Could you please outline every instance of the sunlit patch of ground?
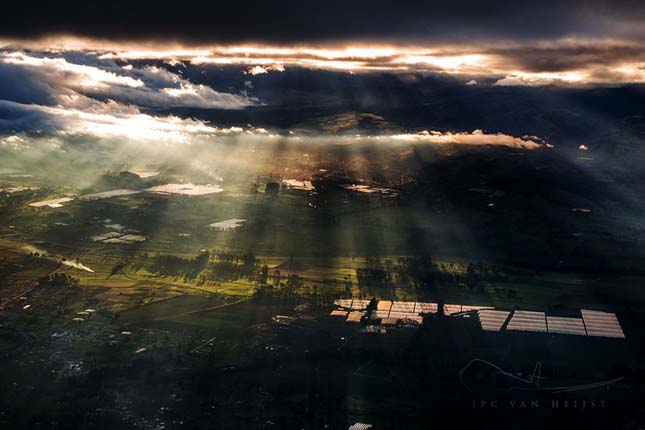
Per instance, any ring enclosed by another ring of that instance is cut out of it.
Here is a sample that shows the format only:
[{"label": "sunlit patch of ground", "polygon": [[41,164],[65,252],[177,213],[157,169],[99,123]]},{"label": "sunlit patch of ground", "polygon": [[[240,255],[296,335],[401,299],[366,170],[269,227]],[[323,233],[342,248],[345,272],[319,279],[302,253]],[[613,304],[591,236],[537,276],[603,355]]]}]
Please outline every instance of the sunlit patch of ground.
[{"label": "sunlit patch of ground", "polygon": [[169,184],[152,187],[146,190],[147,191],[159,194],[172,194],[192,196],[198,196],[223,192],[224,190],[220,185],[196,185],[188,183],[186,184]]}]

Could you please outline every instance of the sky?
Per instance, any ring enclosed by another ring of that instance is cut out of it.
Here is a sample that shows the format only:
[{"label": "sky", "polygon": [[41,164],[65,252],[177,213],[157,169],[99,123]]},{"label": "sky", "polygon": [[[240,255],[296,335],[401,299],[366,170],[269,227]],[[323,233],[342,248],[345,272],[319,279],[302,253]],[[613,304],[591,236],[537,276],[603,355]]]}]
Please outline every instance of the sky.
[{"label": "sky", "polygon": [[[192,140],[234,135],[293,138],[299,130],[285,130],[254,123],[255,117],[273,107],[288,109],[294,94],[304,94],[302,79],[320,83],[319,87],[306,93],[316,117],[329,110],[332,96],[348,111],[378,103],[372,100],[405,100],[404,94],[414,94],[415,101],[432,93],[436,103],[436,91],[418,86],[432,77],[440,88],[449,84],[454,91],[472,98],[476,89],[493,90],[502,95],[504,89],[531,88],[549,95],[557,88],[568,90],[641,86],[645,81],[645,4],[638,1],[463,1],[352,1],[304,2],[300,1],[179,3],[171,6],[151,1],[11,3],[0,16],[0,143],[13,148],[44,134],[57,136],[86,135],[186,143]],[[547,139],[530,127],[515,134],[474,123],[461,130],[433,121],[407,128],[400,118],[386,118],[393,126],[377,135],[344,136],[347,140],[388,138],[414,142],[480,144],[485,141],[507,146],[530,148],[547,146]],[[383,84],[391,78],[396,80],[396,93],[384,94]],[[343,82],[330,93],[320,89],[331,81]],[[356,76],[351,82],[337,76]]]},{"label": "sky", "polygon": [[476,38],[499,39],[551,39],[572,36],[643,40],[645,11],[642,2],[629,0],[544,0],[539,2],[524,0],[510,1],[498,0],[479,1],[469,0],[436,1],[418,0],[394,2],[386,0],[332,0],[321,2],[290,0],[230,2],[203,2],[185,1],[171,5],[151,0],[137,1],[116,0],[108,2],[65,1],[57,2],[13,2],[4,6],[0,26],[2,35],[28,37],[58,33],[69,33],[81,36],[126,40],[139,39],[175,39],[190,43],[236,43],[247,42],[296,43],[362,39],[366,41],[400,39],[423,41],[433,40],[450,41]]}]

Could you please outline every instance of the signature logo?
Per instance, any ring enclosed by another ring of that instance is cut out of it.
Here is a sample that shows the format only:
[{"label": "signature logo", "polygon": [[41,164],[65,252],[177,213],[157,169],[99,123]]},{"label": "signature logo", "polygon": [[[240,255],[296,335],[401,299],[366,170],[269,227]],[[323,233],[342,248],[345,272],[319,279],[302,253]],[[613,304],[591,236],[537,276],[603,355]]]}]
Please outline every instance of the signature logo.
[{"label": "signature logo", "polygon": [[607,386],[620,381],[625,378],[623,376],[612,379],[587,383],[588,384],[568,385],[544,384],[541,373],[542,367],[542,363],[538,361],[530,377],[526,378],[517,375],[504,370],[490,361],[479,359],[473,359],[459,371],[459,377],[462,384],[466,389],[472,392],[479,388],[485,387],[513,391],[513,390],[557,393],[569,392],[594,389]]}]

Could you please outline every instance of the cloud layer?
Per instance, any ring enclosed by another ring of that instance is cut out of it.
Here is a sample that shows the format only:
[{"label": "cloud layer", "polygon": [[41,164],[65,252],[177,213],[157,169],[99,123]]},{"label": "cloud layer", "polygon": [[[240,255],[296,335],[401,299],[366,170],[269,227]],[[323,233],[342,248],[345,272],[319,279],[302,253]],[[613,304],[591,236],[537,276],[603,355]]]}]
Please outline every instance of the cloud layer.
[{"label": "cloud layer", "polygon": [[[118,46],[99,49],[88,47],[72,49],[53,46],[48,50],[0,49],[0,133],[3,137],[3,147],[16,149],[40,136],[62,139],[78,136],[88,136],[99,139],[121,139],[141,143],[189,143],[220,139],[256,141],[279,140],[295,142],[305,138],[312,143],[337,144],[396,142],[419,144],[497,145],[514,148],[533,149],[546,146],[540,139],[533,137],[517,137],[502,133],[486,133],[481,130],[467,131],[395,131],[403,128],[391,127],[387,131],[364,135],[355,135],[351,129],[332,136],[313,129],[304,134],[277,132],[247,125],[243,127],[219,127],[206,120],[191,118],[188,108],[226,110],[240,110],[262,103],[245,92],[253,89],[253,83],[247,80],[256,76],[284,72],[287,67],[301,67],[347,71],[426,71],[489,80],[489,85],[541,85],[534,79],[568,79],[554,72],[540,72],[536,75],[518,73],[492,79],[495,75],[484,75],[485,71],[499,63],[495,53],[463,50],[451,51],[435,48],[408,47],[336,48],[302,47],[223,47],[204,49],[146,50],[124,49]],[[194,78],[199,70],[213,70],[212,64],[238,67],[238,75],[241,89],[239,93],[217,91],[210,86],[185,78],[181,71]],[[479,80],[469,79],[464,84],[479,85]],[[193,63],[192,70],[181,66],[181,62]]]},{"label": "cloud layer", "polygon": [[[212,109],[241,109],[255,102],[247,96],[218,92],[207,86],[194,84],[165,69],[148,66],[140,68],[122,67],[110,60],[103,60],[87,54],[76,55],[74,59],[50,54],[33,55],[18,51],[0,52],[0,80],[8,76],[40,82],[37,89],[40,93],[38,98],[42,100],[56,100],[58,104],[64,106],[71,104],[77,107],[80,99],[84,97],[93,96],[154,108],[189,107]],[[5,96],[4,91],[15,91],[3,84],[0,88],[0,96]]]},{"label": "cloud layer", "polygon": [[94,70],[68,64],[64,59],[43,59],[30,57],[17,51],[5,54],[3,61],[50,68],[77,74],[77,85],[110,84],[137,89],[140,97],[144,94],[152,82],[157,90],[164,85],[184,96],[174,100],[150,96],[150,103],[162,104],[172,102],[176,104],[191,98],[191,103],[202,105],[221,105],[233,108],[249,104],[249,100],[240,100],[228,95],[210,92],[208,88],[191,86],[176,75],[164,76],[170,72],[155,69],[118,70],[114,62],[151,61],[163,61],[175,65],[183,62],[198,66],[238,66],[245,74],[255,75],[281,71],[293,67],[350,72],[431,73],[447,75],[463,79],[463,83],[505,86],[584,85],[614,85],[636,83],[645,83],[645,43],[637,40],[619,39],[599,39],[575,37],[550,40],[512,41],[494,41],[474,43],[458,43],[366,45],[357,44],[307,45],[169,45],[125,43],[110,43],[87,39],[65,38],[14,42],[16,49],[22,48],[55,50],[61,53],[78,52],[93,53],[94,59],[105,69],[102,73]]}]

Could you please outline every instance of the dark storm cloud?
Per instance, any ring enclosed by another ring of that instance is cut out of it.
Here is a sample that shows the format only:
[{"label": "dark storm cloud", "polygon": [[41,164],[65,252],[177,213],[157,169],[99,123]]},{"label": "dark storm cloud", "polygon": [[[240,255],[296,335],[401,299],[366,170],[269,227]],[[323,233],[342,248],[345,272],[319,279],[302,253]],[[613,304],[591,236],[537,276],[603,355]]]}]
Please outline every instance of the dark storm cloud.
[{"label": "dark storm cloud", "polygon": [[46,76],[36,71],[30,74],[24,73],[24,69],[18,65],[4,64],[0,66],[0,100],[8,100],[20,103],[29,103],[44,104],[48,105],[56,103],[58,96],[58,88],[54,88],[51,81],[46,79]]},{"label": "dark storm cloud", "polygon": [[503,57],[506,65],[514,65],[524,70],[535,72],[556,72],[564,70],[587,68],[592,65],[609,65],[617,63],[628,63],[645,62],[645,50],[643,44],[608,44],[598,43],[592,44],[570,43],[565,45],[547,47],[531,46],[508,48],[493,50],[487,50],[485,52]]},{"label": "dark storm cloud", "polygon": [[578,35],[630,38],[637,38],[643,35],[645,8],[642,1],[577,0],[509,1],[500,0],[478,1],[471,0],[433,1],[421,0],[396,2],[387,0],[322,1],[308,2],[297,0],[224,2],[185,2],[167,3],[149,0],[136,2],[117,0],[97,2],[78,1],[70,2],[12,2],[0,16],[0,33],[6,37],[29,37],[63,33],[95,37],[126,39],[173,39],[202,43],[252,41],[275,42],[295,42],[323,40],[380,38],[441,39],[467,39],[471,37],[512,38],[547,38]]},{"label": "dark storm cloud", "polygon": [[53,130],[57,128],[57,124],[53,121],[51,117],[41,110],[32,108],[34,105],[23,104],[4,100],[0,100],[0,136],[9,132],[15,133],[34,130],[36,127],[39,131],[44,130]]}]

